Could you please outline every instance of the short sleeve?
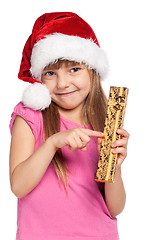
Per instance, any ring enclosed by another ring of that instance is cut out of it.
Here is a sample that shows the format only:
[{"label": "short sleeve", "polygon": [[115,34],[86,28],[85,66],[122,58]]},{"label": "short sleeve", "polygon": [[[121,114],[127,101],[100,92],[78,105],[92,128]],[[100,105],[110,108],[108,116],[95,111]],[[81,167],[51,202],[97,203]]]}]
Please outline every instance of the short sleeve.
[{"label": "short sleeve", "polygon": [[37,141],[40,133],[41,135],[42,121],[42,115],[41,111],[36,111],[24,106],[22,102],[20,102],[15,106],[13,111],[11,115],[11,118],[9,126],[11,134],[12,134],[12,130],[15,119],[17,115],[20,116],[27,122],[31,129],[35,138],[35,141]]}]

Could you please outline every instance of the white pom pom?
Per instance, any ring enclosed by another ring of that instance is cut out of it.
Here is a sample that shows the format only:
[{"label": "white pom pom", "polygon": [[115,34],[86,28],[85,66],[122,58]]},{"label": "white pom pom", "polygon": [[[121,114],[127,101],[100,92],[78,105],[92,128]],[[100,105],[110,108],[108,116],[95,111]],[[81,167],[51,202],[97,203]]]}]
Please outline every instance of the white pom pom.
[{"label": "white pom pom", "polygon": [[24,90],[22,97],[22,101],[24,105],[25,106],[30,108],[34,110],[42,110],[46,108],[50,105],[51,101],[51,97],[48,89],[45,84],[38,83],[34,83],[30,85]]}]

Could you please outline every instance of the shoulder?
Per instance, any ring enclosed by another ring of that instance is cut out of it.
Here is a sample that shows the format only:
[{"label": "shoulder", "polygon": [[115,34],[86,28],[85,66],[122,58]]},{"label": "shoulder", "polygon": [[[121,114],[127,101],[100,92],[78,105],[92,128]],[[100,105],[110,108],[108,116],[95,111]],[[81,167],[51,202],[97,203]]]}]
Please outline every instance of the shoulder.
[{"label": "shoulder", "polygon": [[32,117],[32,116],[36,117],[36,116],[38,117],[41,113],[41,111],[36,111],[28,107],[25,107],[22,102],[19,102],[14,108],[12,115],[13,114],[19,114],[25,117]]},{"label": "shoulder", "polygon": [[13,126],[16,116],[19,116],[23,118],[28,124],[30,126],[33,133],[35,137],[36,138],[40,129],[42,128],[43,124],[42,118],[42,114],[41,111],[36,111],[30,108],[24,106],[22,102],[19,102],[14,108],[14,109],[11,115],[10,126],[9,124],[10,131],[12,134],[12,130]]}]

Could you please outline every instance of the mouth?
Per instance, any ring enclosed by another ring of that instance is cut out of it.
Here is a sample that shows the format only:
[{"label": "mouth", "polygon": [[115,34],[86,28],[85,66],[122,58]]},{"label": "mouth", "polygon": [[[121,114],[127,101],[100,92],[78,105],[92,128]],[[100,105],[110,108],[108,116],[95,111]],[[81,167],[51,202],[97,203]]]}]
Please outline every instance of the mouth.
[{"label": "mouth", "polygon": [[65,96],[69,96],[76,92],[78,90],[75,90],[75,91],[63,93],[59,93],[55,95]]}]

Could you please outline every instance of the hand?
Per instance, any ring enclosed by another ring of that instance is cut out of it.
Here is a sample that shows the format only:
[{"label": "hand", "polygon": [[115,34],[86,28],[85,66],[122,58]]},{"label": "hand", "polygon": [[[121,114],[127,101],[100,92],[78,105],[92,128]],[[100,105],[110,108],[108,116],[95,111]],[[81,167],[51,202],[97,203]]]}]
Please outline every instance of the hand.
[{"label": "hand", "polygon": [[127,155],[127,150],[128,140],[130,135],[129,134],[126,130],[122,129],[117,129],[117,133],[120,135],[120,139],[115,141],[115,142],[111,144],[112,149],[113,147],[112,153],[117,153],[118,155],[117,161],[116,170],[120,170],[121,165],[126,157]]},{"label": "hand", "polygon": [[[130,135],[129,134],[126,130],[122,129],[117,129],[117,133],[122,136],[120,138],[120,139],[115,141],[115,142],[111,144],[112,149],[113,148],[112,152],[115,153],[119,154],[118,155],[117,161],[116,170],[120,170],[121,165],[126,157],[127,155],[127,148],[128,140]],[[98,149],[99,153],[100,151],[102,140],[102,138],[98,138],[98,144],[97,142]]]},{"label": "hand", "polygon": [[87,150],[86,146],[89,142],[90,140],[90,136],[92,136],[100,138],[104,137],[104,133],[97,131],[92,130],[78,127],[79,128],[75,128],[67,130],[62,131],[52,135],[51,137],[54,145],[56,149],[64,147],[67,147],[72,151],[76,150],[74,149],[79,149],[83,151],[85,151]]}]

